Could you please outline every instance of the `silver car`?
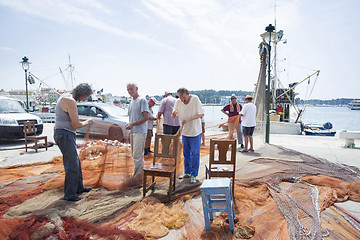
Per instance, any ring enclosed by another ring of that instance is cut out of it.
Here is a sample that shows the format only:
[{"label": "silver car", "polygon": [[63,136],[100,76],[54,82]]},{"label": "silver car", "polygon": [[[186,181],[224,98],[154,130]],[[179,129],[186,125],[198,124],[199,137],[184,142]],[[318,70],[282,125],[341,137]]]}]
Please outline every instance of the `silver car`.
[{"label": "silver car", "polygon": [[34,122],[36,127],[36,135],[42,134],[43,130],[43,123],[41,119],[37,116],[26,112],[22,102],[16,99],[4,97],[0,96],[0,139],[13,139],[24,138],[24,122],[29,121]]},{"label": "silver car", "polygon": [[82,134],[86,134],[89,127],[89,134],[92,136],[98,136],[113,140],[117,140],[125,142],[129,141],[129,131],[125,129],[125,124],[129,123],[129,118],[127,114],[127,109],[123,109],[119,107],[107,103],[87,102],[79,103],[78,102],[77,107],[79,118],[87,118],[91,117],[96,122],[93,124],[76,130],[77,133]]}]

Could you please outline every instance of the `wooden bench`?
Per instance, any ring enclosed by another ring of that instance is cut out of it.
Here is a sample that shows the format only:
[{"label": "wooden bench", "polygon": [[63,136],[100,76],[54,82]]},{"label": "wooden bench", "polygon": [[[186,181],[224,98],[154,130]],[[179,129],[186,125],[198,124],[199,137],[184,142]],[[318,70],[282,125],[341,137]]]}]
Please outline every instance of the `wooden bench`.
[{"label": "wooden bench", "polygon": [[343,132],[339,132],[339,137],[345,139],[345,147],[354,147],[355,145],[354,140],[356,139],[360,139],[360,131],[341,131]]}]

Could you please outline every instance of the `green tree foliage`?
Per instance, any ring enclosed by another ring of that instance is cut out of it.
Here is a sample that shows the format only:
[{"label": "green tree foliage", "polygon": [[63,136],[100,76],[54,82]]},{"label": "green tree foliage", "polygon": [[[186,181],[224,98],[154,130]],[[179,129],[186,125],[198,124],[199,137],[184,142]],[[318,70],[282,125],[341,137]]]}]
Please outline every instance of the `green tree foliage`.
[{"label": "green tree foliage", "polygon": [[340,98],[328,100],[315,99],[311,99],[307,101],[301,100],[303,99],[296,98],[295,101],[296,104],[301,104],[318,105],[336,105],[340,106],[343,105],[347,105],[351,102],[355,100],[360,100],[360,99],[344,98]]},{"label": "green tree foliage", "polygon": [[211,89],[207,90],[200,90],[190,91],[191,94],[193,94],[197,95],[202,103],[213,104],[219,104],[220,102],[221,97],[226,96],[230,96],[234,94],[236,96],[241,96],[245,97],[247,95],[251,95],[252,93],[251,91],[233,90],[222,90],[216,91]]}]

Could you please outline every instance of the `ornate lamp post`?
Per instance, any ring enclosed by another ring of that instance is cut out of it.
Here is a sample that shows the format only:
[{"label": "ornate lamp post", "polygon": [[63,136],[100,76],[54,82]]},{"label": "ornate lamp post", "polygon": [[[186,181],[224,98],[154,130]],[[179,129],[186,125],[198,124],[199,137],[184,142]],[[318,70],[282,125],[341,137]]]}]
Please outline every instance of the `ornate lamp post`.
[{"label": "ornate lamp post", "polygon": [[267,39],[268,41],[268,74],[267,93],[266,105],[267,109],[266,128],[265,142],[268,143],[269,143],[270,130],[270,95],[271,91],[270,89],[271,79],[270,75],[271,69],[271,44],[272,34],[275,29],[275,27],[270,24],[265,28],[266,32],[264,34],[264,39]]},{"label": "ornate lamp post", "polygon": [[28,95],[28,81],[27,72],[29,68],[29,64],[31,64],[31,63],[27,61],[29,60],[25,55],[22,59],[22,62],[19,63],[22,63],[22,66],[25,72],[25,77],[26,93],[26,111],[29,112],[29,108]]}]

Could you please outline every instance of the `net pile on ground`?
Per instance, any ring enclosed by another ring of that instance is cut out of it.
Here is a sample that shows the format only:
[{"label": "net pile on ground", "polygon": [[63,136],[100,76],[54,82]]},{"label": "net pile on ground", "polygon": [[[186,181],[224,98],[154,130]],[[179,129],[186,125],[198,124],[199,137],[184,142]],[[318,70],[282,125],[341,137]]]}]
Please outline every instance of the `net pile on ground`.
[{"label": "net pile on ground", "polygon": [[[64,177],[64,172],[61,157],[56,157],[48,162],[13,166],[0,169],[1,176],[0,201],[0,239],[5,238],[12,230],[17,231],[15,227],[25,219],[36,214],[44,216],[52,215],[52,217],[49,221],[69,219],[74,214],[70,208],[65,207],[61,200]],[[130,147],[115,141],[104,141],[98,140],[86,144],[80,151],[79,156],[81,160],[84,181],[84,185],[88,186],[92,186],[96,188],[86,197],[87,203],[83,204],[87,208],[74,210],[76,218],[81,219],[87,219],[91,222],[104,222],[104,219],[111,219],[119,211],[124,207],[130,206],[132,202],[141,200],[138,188],[133,188],[134,186],[131,176],[133,171],[133,162],[130,153]],[[181,157],[181,145],[179,145],[178,168],[181,172],[183,161]],[[145,157],[145,164],[150,164],[152,161],[152,154]],[[3,218],[6,212],[6,218],[21,219],[18,221]],[[167,163],[168,159],[159,159],[163,163]],[[209,153],[205,150],[203,154]],[[96,204],[96,208],[91,206]],[[12,207],[12,211],[7,211]],[[156,181],[162,181],[161,178]],[[82,211],[83,214],[77,214]]]},{"label": "net pile on ground", "polygon": [[[81,195],[85,198],[78,203],[70,204],[61,200],[63,193],[62,187],[64,175],[61,157],[56,157],[51,162],[1,168],[0,207],[0,239],[15,239],[24,235],[39,239],[49,236],[72,239],[128,239],[157,238],[167,235],[170,229],[178,229],[179,235],[186,239],[304,239],[360,239],[360,225],[359,220],[332,204],[347,200],[360,201],[360,187],[358,173],[353,170],[304,155],[294,153],[283,149],[279,150],[285,158],[279,159],[267,152],[268,158],[256,158],[247,163],[254,168],[247,174],[243,173],[241,167],[237,173],[234,198],[237,222],[233,233],[229,231],[225,214],[216,217],[211,226],[212,231],[205,231],[202,212],[199,206],[198,186],[190,190],[185,190],[181,195],[192,194],[166,205],[154,198],[142,198],[142,189],[132,187],[131,177],[133,165],[129,146],[113,141],[93,141],[82,148],[80,152],[85,185],[97,186],[91,192]],[[201,154],[208,155],[208,147],[202,147]],[[152,155],[146,157],[146,164],[152,163]]]}]

